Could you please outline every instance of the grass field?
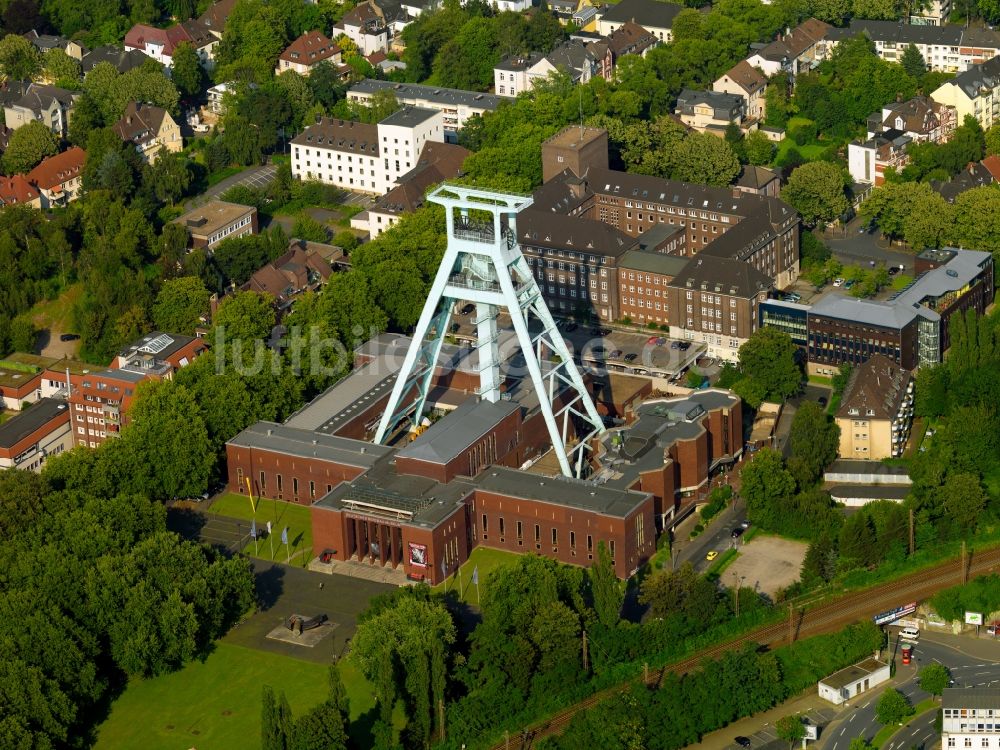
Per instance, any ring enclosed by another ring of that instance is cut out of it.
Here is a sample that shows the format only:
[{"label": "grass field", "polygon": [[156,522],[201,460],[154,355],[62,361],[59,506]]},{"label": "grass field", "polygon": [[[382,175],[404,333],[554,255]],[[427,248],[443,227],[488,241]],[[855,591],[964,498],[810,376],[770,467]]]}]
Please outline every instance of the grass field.
[{"label": "grass field", "polygon": [[[247,555],[284,562],[290,552],[293,564],[306,566],[311,558],[313,545],[310,512],[308,507],[286,502],[255,498],[256,514],[252,511],[249,497],[229,492],[214,501],[206,510],[211,513],[247,521],[255,519],[258,530],[264,531],[269,520],[272,524],[273,559],[271,555],[271,544],[267,539],[259,540],[256,545],[249,539],[243,550]],[[281,530],[288,526],[289,550],[280,542]]]},{"label": "grass field", "polygon": [[[109,719],[99,727],[95,749],[142,748],[146,750],[240,750],[259,747],[262,685],[268,684],[278,692],[284,691],[294,715],[300,715],[323,700],[327,693],[327,666],[220,642],[204,662],[194,662],[178,672],[147,680],[134,680],[113,705]],[[373,705],[372,697],[359,673],[345,671],[341,673],[351,698],[352,712],[362,713]]]},{"label": "grass field", "polygon": [[890,288],[895,291],[900,291],[913,282],[913,277],[903,274],[897,274],[892,280]]},{"label": "grass field", "polygon": [[884,726],[878,731],[872,740],[871,745],[876,750],[882,747],[898,732],[911,722],[925,713],[938,707],[937,701],[933,698],[922,701],[913,707],[913,712],[902,725],[898,725],[892,724]]},{"label": "grass field", "polygon": [[509,552],[481,547],[477,547],[472,552],[467,562],[460,567],[459,576],[450,576],[447,581],[433,588],[437,591],[454,590],[459,592],[460,599],[467,603],[475,605],[479,604],[477,588],[472,582],[472,574],[474,569],[478,568],[480,590],[490,572],[502,565],[516,560],[519,555]]},{"label": "grass field", "polygon": [[828,145],[820,144],[808,144],[800,146],[794,142],[791,138],[786,138],[778,144],[778,146],[773,163],[777,164],[781,163],[789,151],[793,149],[800,153],[804,161],[809,161],[816,160],[826,149]]}]

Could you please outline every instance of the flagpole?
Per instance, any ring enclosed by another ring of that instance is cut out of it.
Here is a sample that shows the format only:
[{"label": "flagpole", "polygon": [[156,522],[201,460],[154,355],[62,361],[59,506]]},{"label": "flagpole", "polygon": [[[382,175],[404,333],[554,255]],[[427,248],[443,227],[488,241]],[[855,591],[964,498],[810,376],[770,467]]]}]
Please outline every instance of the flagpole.
[{"label": "flagpole", "polygon": [[255,515],[256,510],[253,498],[250,478],[245,476],[245,481],[247,488],[253,514]]},{"label": "flagpole", "polygon": [[268,537],[271,556],[270,560],[274,561],[273,540],[271,530],[271,524],[272,523],[268,522]]}]

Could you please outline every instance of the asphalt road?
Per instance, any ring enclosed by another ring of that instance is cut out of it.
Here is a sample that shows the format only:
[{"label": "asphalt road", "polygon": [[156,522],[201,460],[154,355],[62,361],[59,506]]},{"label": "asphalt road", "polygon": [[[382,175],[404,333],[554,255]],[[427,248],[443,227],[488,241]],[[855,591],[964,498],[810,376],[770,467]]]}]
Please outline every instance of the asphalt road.
[{"label": "asphalt road", "polygon": [[274,180],[277,170],[277,166],[273,164],[264,164],[266,165],[249,167],[236,174],[222,180],[201,194],[191,199],[185,206],[185,211],[217,197],[236,185],[245,185],[252,188],[265,188]]},{"label": "asphalt road", "polygon": [[860,218],[856,218],[846,227],[846,233],[824,235],[822,240],[843,264],[867,264],[873,260],[877,263],[883,262],[887,265],[904,265],[905,273],[912,273],[913,265],[913,254],[888,247],[888,241],[882,239],[880,231],[858,233],[863,223]]},{"label": "asphalt road", "polygon": [[[897,675],[902,681],[895,686],[915,705],[931,696],[919,688],[917,676],[919,669],[929,663],[938,662],[948,667],[951,672],[955,687],[976,687],[1000,683],[1000,663],[964,653],[951,646],[933,640],[934,636],[924,631],[914,650],[914,662],[910,665],[897,664]],[[838,724],[825,739],[824,750],[847,750],[853,738],[862,737],[870,740],[883,727],[875,718],[877,696],[861,696],[855,703],[854,711]],[[932,747],[940,738],[933,728],[935,712],[930,712],[907,728],[901,737],[884,746],[884,750]],[[897,652],[900,646],[894,639],[893,643]],[[897,631],[892,629],[894,638]],[[1000,658],[1000,648],[996,654]]]},{"label": "asphalt road", "polygon": [[[697,571],[704,571],[712,564],[706,560],[706,554],[711,550],[717,550],[720,554],[733,545],[732,532],[745,517],[745,503],[741,500],[736,500],[715,517],[707,530],[693,540],[683,543],[679,546],[676,563],[678,567],[685,562],[691,561]],[[738,543],[742,543],[741,536]]]}]

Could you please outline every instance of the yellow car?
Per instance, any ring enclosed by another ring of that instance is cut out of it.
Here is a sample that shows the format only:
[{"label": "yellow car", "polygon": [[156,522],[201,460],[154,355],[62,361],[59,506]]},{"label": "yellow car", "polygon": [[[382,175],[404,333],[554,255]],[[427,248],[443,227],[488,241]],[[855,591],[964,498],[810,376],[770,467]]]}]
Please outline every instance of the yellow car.
[{"label": "yellow car", "polygon": [[712,550],[708,552],[706,556],[706,560],[711,561],[715,559],[719,555],[718,551],[714,550]]}]

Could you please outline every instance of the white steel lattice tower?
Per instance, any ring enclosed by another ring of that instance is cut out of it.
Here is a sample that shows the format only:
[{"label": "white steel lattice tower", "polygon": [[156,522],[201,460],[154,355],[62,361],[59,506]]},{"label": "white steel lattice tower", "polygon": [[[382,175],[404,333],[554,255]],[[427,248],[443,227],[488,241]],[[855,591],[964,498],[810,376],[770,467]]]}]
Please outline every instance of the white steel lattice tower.
[{"label": "white steel lattice tower", "polygon": [[[502,398],[497,319],[501,311],[508,313],[562,473],[567,476],[580,476],[590,439],[605,429],[571,355],[549,311],[516,239],[516,213],[531,205],[533,198],[445,184],[432,191],[427,199],[446,207],[447,247],[377,431],[375,442],[384,443],[409,414],[413,424],[419,424],[425,410],[428,392],[457,301],[474,302],[481,398],[495,403]],[[567,451],[571,417],[579,440]],[[544,362],[542,352],[555,354],[553,361]]]}]

